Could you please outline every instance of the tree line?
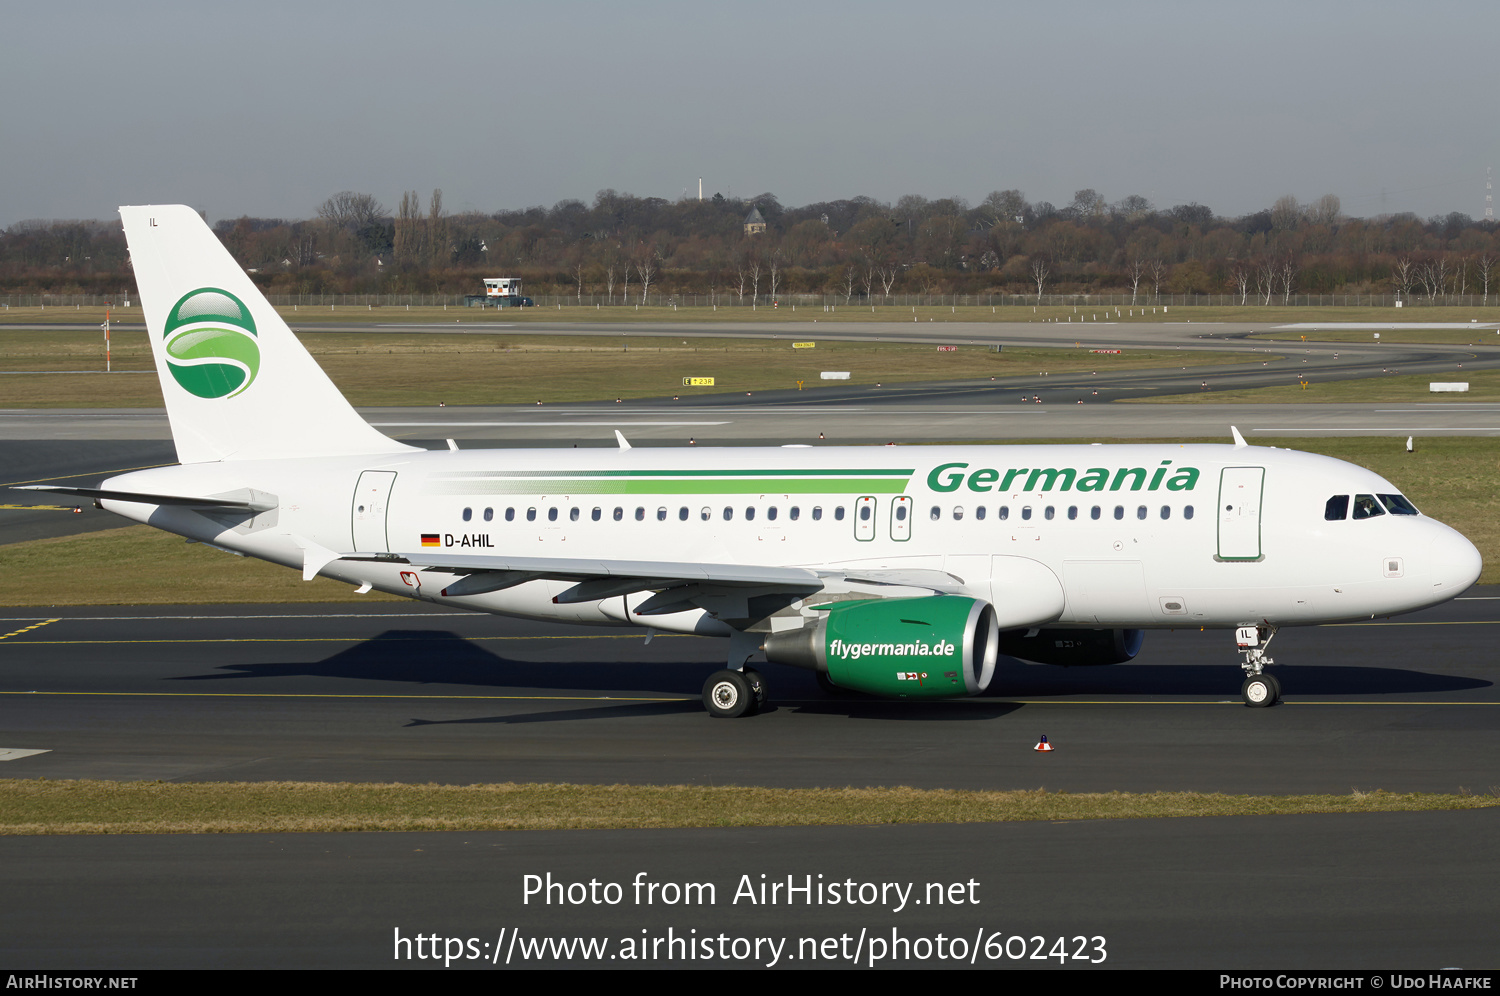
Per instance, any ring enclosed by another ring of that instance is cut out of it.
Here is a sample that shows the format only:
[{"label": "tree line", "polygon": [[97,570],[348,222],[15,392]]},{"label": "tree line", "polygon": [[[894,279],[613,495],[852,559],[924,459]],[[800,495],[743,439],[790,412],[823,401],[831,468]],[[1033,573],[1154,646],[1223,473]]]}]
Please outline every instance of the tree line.
[{"label": "tree line", "polygon": [[[1111,203],[1092,189],[1078,191],[1068,206],[1028,201],[1020,190],[995,191],[975,205],[956,197],[933,200],[910,194],[890,204],[865,197],[785,207],[774,194],[669,201],[606,189],[589,202],[567,199],[550,207],[450,214],[440,192],[404,191],[394,212],[368,194],[346,191],[331,196],[306,220],[243,217],[216,222],[215,232],[258,284],[270,294],[480,294],[483,276],[521,276],[528,292],[628,303],[653,292],[743,303],[770,300],[783,293],[817,293],[876,304],[890,295],[1122,293],[1143,304],[1166,294],[1229,294],[1242,303],[1278,304],[1297,294],[1392,294],[1431,302],[1453,295],[1490,296],[1500,253],[1496,224],[1456,212],[1423,220],[1411,214],[1347,217],[1333,194],[1304,205],[1288,195],[1262,211],[1229,219],[1196,202],[1160,209],[1136,194]],[[0,293],[114,293],[132,286],[123,236],[117,221],[26,221],[0,231]],[[766,231],[747,236],[744,221],[753,208],[765,219]]]}]

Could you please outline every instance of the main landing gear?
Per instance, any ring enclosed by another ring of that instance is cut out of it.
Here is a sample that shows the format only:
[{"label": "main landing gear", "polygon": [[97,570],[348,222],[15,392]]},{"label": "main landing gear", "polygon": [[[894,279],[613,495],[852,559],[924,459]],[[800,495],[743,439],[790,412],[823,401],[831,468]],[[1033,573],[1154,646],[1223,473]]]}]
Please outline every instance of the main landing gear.
[{"label": "main landing gear", "polygon": [[1265,649],[1277,631],[1274,625],[1240,626],[1236,632],[1236,642],[1239,651],[1246,656],[1242,666],[1247,676],[1241,688],[1241,694],[1247,707],[1268,707],[1278,703],[1281,695],[1281,685],[1274,676],[1264,671],[1265,667],[1275,662],[1267,655]]},{"label": "main landing gear", "polygon": [[705,683],[702,694],[705,706],[710,715],[716,718],[734,718],[755,714],[765,706],[767,700],[766,683],[760,672],[750,667],[745,667],[740,670],[725,669],[712,673]]}]

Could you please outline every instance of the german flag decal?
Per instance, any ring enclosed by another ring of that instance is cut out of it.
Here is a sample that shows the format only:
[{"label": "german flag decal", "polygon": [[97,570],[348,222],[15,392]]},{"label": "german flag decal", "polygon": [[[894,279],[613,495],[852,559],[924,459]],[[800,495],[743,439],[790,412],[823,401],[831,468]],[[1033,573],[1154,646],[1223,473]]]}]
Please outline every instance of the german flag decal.
[{"label": "german flag decal", "polygon": [[440,534],[421,534],[421,545],[424,547],[437,547],[441,545]]}]

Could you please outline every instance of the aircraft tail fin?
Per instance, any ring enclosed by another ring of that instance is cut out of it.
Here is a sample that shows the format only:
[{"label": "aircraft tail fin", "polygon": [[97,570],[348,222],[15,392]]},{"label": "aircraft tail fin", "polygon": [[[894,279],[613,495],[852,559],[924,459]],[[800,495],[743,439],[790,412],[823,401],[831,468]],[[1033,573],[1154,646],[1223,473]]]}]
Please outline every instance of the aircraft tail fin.
[{"label": "aircraft tail fin", "polygon": [[192,207],[173,205],[120,207],[152,349],[178,455],[181,463],[404,452],[413,449],[378,432],[359,416]]}]

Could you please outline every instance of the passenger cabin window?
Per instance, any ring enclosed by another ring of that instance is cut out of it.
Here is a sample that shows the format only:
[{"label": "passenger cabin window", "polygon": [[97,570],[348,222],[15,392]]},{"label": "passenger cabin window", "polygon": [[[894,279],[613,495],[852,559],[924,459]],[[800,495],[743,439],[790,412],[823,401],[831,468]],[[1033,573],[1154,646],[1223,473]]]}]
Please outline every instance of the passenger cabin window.
[{"label": "passenger cabin window", "polygon": [[733,517],[733,510],[730,506],[723,509],[723,519],[726,521],[731,521]]},{"label": "passenger cabin window", "polygon": [[935,521],[940,519],[941,511],[938,506],[932,506],[930,510],[930,519]]},{"label": "passenger cabin window", "polygon": [[504,519],[508,522],[514,521],[515,515],[515,509],[512,507],[508,507],[505,511]]},{"label": "passenger cabin window", "polygon": [[467,507],[463,509],[462,516],[462,520],[466,522],[471,521],[472,517],[472,508]]},{"label": "passenger cabin window", "polygon": [[1045,519],[1050,520],[1054,519],[1055,515],[1055,506],[1047,506],[1044,511],[1044,515]]},{"label": "passenger cabin window", "polygon": [[1114,518],[1117,520],[1123,520],[1125,511],[1123,506],[1116,506],[1114,510]]},{"label": "passenger cabin window", "polygon": [[1338,521],[1347,518],[1350,495],[1337,495],[1328,499],[1325,505],[1324,519],[1328,521]]},{"label": "passenger cabin window", "polygon": [[591,519],[596,522],[601,520],[602,514],[602,509],[599,507],[594,507],[591,512]]},{"label": "passenger cabin window", "polygon": [[752,506],[747,506],[745,510],[745,517],[747,521],[755,519],[755,508]]},{"label": "passenger cabin window", "polygon": [[639,507],[639,505],[635,511],[635,517],[636,521],[644,521],[646,511],[644,507]]},{"label": "passenger cabin window", "polygon": [[776,506],[770,506],[767,510],[767,518],[770,522],[776,520],[778,511]]},{"label": "passenger cabin window", "polygon": [[1076,520],[1078,517],[1078,506],[1070,506],[1068,510],[1068,520]]},{"label": "passenger cabin window", "polygon": [[789,511],[789,518],[793,521],[797,521],[800,516],[800,507],[796,506],[792,506]]},{"label": "passenger cabin window", "polygon": [[1355,495],[1352,518],[1356,520],[1365,519],[1385,514],[1383,509],[1373,495],[1365,494]]},{"label": "passenger cabin window", "polygon": [[668,511],[666,507],[659,507],[657,511],[657,515],[656,517],[658,521],[666,521],[668,517]]},{"label": "passenger cabin window", "polygon": [[1185,519],[1192,519],[1194,515],[1194,507],[1190,505],[1184,507],[1183,515]]},{"label": "passenger cabin window", "polygon": [[555,507],[549,507],[547,517],[549,521],[556,521],[558,517],[558,509]]},{"label": "passenger cabin window", "polygon": [[984,520],[986,517],[987,511],[986,507],[981,505],[976,507],[975,512],[975,516],[977,520]]},{"label": "passenger cabin window", "polygon": [[819,522],[822,518],[823,511],[820,506],[815,506],[812,511],[812,519]]},{"label": "passenger cabin window", "polygon": [[1091,508],[1090,517],[1094,520],[1098,520],[1101,518],[1102,510],[1100,506],[1094,506]]},{"label": "passenger cabin window", "polygon": [[1030,520],[1031,518],[1032,510],[1030,506],[1026,506],[1022,508],[1021,518],[1024,520]]},{"label": "passenger cabin window", "polygon": [[613,511],[613,519],[618,522],[623,520],[624,512],[623,508],[617,506]]},{"label": "passenger cabin window", "polygon": [[533,507],[527,509],[526,517],[528,522],[536,521],[537,510]]},{"label": "passenger cabin window", "polygon": [[952,512],[952,517],[956,520],[962,520],[964,512],[962,506],[955,506]]},{"label": "passenger cabin window", "polygon": [[998,519],[1002,521],[1008,520],[1010,511],[1008,506],[1000,506],[997,513]]},{"label": "passenger cabin window", "polygon": [[834,511],[834,517],[836,521],[842,521],[845,517],[845,510],[843,506],[837,506]]},{"label": "passenger cabin window", "polygon": [[483,513],[483,520],[488,522],[493,520],[494,512],[493,508],[486,508]]},{"label": "passenger cabin window", "polygon": [[574,507],[570,509],[569,518],[570,516],[570,521],[578,521],[581,513],[580,508]]},{"label": "passenger cabin window", "polygon": [[679,508],[679,521],[687,521],[690,514],[689,509],[685,506]]}]

